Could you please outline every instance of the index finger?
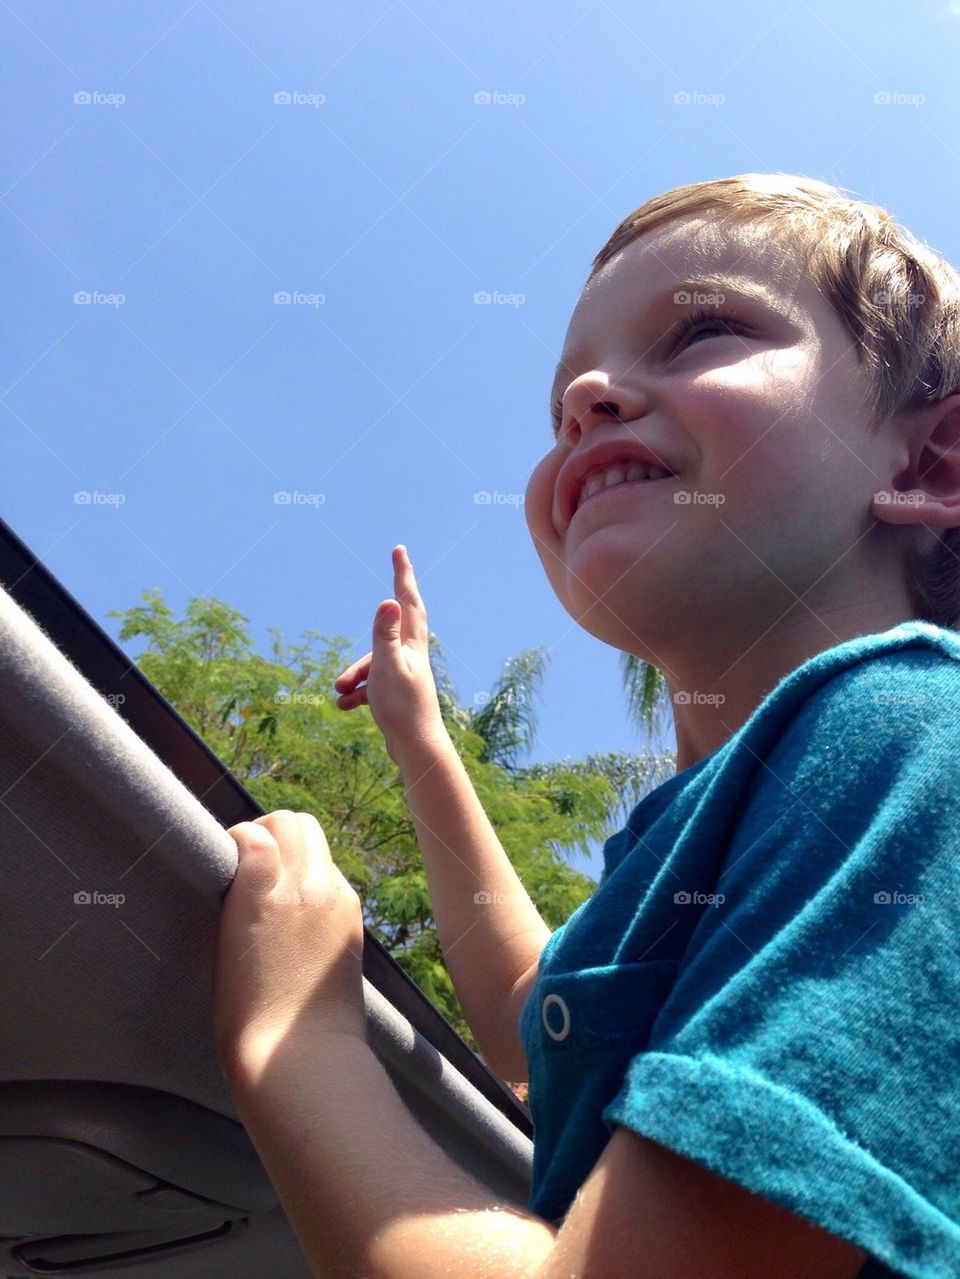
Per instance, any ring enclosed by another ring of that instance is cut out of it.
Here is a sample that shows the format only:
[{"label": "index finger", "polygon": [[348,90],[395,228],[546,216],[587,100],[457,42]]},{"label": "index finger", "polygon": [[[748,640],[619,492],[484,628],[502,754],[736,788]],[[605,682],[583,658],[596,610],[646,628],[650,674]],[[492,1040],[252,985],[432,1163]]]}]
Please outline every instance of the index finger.
[{"label": "index finger", "polygon": [[428,633],[426,609],[417,585],[411,561],[404,544],[398,544],[393,550],[394,580],[394,593],[401,607],[401,640],[413,641],[425,646],[428,641]]}]

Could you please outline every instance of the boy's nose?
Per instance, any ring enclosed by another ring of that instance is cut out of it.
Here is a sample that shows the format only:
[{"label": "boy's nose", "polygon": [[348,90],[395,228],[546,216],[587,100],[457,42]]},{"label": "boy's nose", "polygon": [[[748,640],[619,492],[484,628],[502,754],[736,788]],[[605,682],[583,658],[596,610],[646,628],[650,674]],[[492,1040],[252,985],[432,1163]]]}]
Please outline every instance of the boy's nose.
[{"label": "boy's nose", "polygon": [[568,416],[563,432],[571,444],[575,444],[582,433],[589,431],[602,422],[609,421],[624,422],[640,415],[641,410],[624,409],[623,401],[612,399],[604,399],[586,403],[578,412],[572,409]]},{"label": "boy's nose", "polygon": [[621,386],[613,387],[610,377],[595,371],[583,374],[569,385],[563,400],[561,436],[574,446],[581,435],[605,423],[634,421],[647,411],[647,397],[640,391],[625,391]]}]

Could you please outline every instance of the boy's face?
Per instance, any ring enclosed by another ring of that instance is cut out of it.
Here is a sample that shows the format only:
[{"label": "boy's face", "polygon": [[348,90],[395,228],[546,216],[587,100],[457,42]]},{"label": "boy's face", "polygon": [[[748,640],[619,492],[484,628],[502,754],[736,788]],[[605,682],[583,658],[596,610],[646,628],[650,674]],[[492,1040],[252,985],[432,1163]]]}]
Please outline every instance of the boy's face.
[{"label": "boy's face", "polygon": [[[778,251],[771,235],[754,226],[721,228],[705,217],[675,220],[627,245],[587,284],[572,316],[551,403],[563,396],[562,433],[531,475],[526,494],[526,520],[549,579],[563,605],[585,629],[618,648],[655,662],[668,656],[678,634],[707,647],[722,637],[744,645],[782,620],[811,619],[809,608],[821,618],[864,597],[864,577],[891,572],[866,534],[872,525],[871,502],[896,468],[897,442],[892,435],[871,436],[863,372],[847,329],[801,268],[799,256]],[[644,449],[675,474],[669,478],[621,483],[580,499],[585,472],[603,475],[619,460],[636,462]],[[699,309],[709,313],[700,326],[677,338],[677,323]],[[752,289],[765,291],[768,298],[741,296]]]}]

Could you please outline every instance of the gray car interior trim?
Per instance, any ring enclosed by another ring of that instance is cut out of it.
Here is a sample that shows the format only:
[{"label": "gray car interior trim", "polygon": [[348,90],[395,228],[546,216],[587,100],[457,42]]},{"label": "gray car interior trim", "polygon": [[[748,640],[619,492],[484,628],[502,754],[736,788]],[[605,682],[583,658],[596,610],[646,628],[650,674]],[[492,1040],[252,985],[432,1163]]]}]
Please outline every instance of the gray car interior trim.
[{"label": "gray car interior trim", "polygon": [[[0,531],[0,995],[5,1034],[0,1038],[0,1273],[17,1277],[37,1274],[136,1275],[148,1279],[219,1278],[307,1279],[308,1269],[215,1060],[210,1018],[214,945],[220,904],[236,869],[236,848],[223,826],[259,815],[263,810],[5,524]],[[526,1203],[532,1162],[530,1113],[462,1040],[374,937],[365,936],[364,993],[369,1041],[409,1111],[440,1147],[503,1202]],[[178,768],[173,769],[129,722],[139,717]],[[73,658],[99,668],[97,688]]]}]

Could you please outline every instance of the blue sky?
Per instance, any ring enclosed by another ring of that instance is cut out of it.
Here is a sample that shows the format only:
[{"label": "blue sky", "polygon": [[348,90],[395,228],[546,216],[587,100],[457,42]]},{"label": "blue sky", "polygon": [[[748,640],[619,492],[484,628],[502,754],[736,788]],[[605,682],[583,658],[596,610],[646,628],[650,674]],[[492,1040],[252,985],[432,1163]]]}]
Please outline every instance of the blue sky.
[{"label": "blue sky", "polygon": [[527,532],[520,502],[530,472],[550,445],[547,395],[568,319],[593,256],[622,217],[646,198],[681,183],[748,171],[791,171],[829,180],[881,205],[953,262],[960,262],[960,102],[956,88],[960,5],[757,3],[636,6],[617,0],[468,4],[399,0],[342,4],[158,0],[150,5],[5,2],[0,7],[7,71],[0,89],[3,175],[0,232],[8,287],[2,321],[2,515],[114,638],[120,625],[105,615],[158,586],[178,614],[191,596],[215,595],[243,611],[264,651],[271,626],[295,642],[306,628],[349,637],[365,653],[376,603],[392,593],[390,547],[406,542],[462,702],[483,696],[511,654],[542,644],[550,657],[532,760],[643,747],[624,712],[617,652],[579,629],[555,600]]}]

